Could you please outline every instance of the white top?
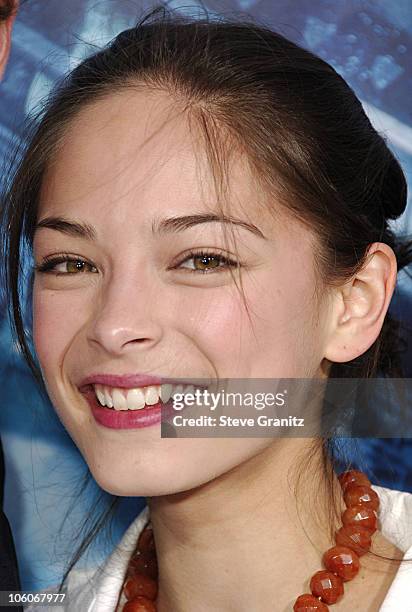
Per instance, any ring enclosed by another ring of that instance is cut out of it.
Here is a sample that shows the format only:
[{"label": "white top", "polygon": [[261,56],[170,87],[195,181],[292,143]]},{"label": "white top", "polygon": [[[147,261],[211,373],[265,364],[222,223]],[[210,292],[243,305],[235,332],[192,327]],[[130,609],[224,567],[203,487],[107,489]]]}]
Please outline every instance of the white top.
[{"label": "white top", "polygon": [[[65,604],[43,606],[34,603],[24,609],[28,611],[35,612],[43,610],[49,612],[115,612],[118,599],[121,591],[129,560],[135,548],[138,537],[149,517],[149,509],[147,505],[127,529],[119,543],[101,568],[90,570],[72,570],[67,579],[67,592]],[[380,522],[380,530],[383,535],[405,553],[403,559],[412,559],[412,494],[373,485],[373,489],[379,494],[380,500],[378,515]],[[380,608],[380,612],[412,612],[412,562],[401,564]],[[47,592],[57,592],[56,587],[45,590]]]}]

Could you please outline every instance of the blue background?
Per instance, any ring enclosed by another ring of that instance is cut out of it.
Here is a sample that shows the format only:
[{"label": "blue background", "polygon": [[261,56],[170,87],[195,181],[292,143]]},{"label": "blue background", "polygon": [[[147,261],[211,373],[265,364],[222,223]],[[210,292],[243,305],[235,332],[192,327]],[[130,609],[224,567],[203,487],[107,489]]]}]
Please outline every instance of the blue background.
[{"label": "blue background", "polygon": [[[76,498],[83,474],[88,470],[81,456],[58,420],[50,404],[41,399],[27,368],[17,352],[11,337],[3,300],[0,313],[0,371],[4,406],[0,413],[0,428],[6,463],[5,510],[14,532],[23,589],[39,589],[57,583],[74,545],[72,537],[78,534],[85,515],[90,507],[103,507],[110,498],[96,487],[92,482],[80,498]],[[411,52],[412,6],[410,0],[341,1],[315,0],[245,0],[217,2],[211,0],[202,4],[211,12],[243,11],[251,14],[292,40],[313,51],[330,63],[348,81],[362,101],[373,124],[383,134],[400,161],[411,185],[412,167],[412,147],[411,64],[407,62]],[[38,106],[55,82],[86,55],[124,29],[131,26],[152,3],[123,0],[30,0],[22,6],[16,21],[11,59],[0,92],[0,163],[7,165],[11,150],[21,137],[24,121]],[[361,467],[370,470],[381,485],[412,491],[412,440],[389,439],[385,440],[358,440],[358,446],[365,457]],[[111,537],[98,539],[80,566],[97,564],[108,553],[128,525],[145,503],[143,498],[123,498],[112,526]],[[410,279],[405,276],[400,279],[400,288],[391,308],[402,316],[407,316]],[[394,227],[400,233],[411,233],[412,218],[410,201],[407,210]],[[169,7],[196,15],[199,3],[171,1]],[[62,528],[62,521],[71,503],[72,507]]]}]

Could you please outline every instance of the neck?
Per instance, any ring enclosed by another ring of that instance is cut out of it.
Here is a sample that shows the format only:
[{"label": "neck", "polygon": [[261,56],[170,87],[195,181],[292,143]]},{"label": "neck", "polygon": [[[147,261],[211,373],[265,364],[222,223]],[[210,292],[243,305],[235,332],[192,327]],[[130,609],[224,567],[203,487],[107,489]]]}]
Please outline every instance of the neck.
[{"label": "neck", "polygon": [[[336,475],[330,488],[321,459],[320,439],[276,439],[257,455],[219,477],[194,489],[171,495],[147,498],[154,532],[159,568],[159,587],[157,606],[158,612],[171,611],[196,610],[209,609],[244,612],[254,609],[266,610],[269,602],[275,602],[278,610],[288,609],[299,594],[305,591],[308,578],[320,568],[322,551],[334,545],[333,530],[339,527],[339,512],[335,517],[329,512],[334,493],[340,509],[344,508]],[[299,479],[298,498],[293,490]],[[310,464],[305,459],[310,452],[312,457]]]}]

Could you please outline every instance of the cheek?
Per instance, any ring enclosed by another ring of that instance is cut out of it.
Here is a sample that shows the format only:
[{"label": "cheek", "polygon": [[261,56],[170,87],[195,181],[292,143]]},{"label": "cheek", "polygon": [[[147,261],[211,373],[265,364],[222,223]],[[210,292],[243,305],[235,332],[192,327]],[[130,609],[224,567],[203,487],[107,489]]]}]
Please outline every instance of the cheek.
[{"label": "cheek", "polygon": [[[188,299],[178,300],[179,308],[175,315],[174,325],[188,340],[193,349],[203,355],[220,377],[233,376],[241,367],[239,360],[239,352],[241,347],[243,334],[249,325],[246,319],[241,297],[234,287],[220,287],[215,289],[196,289]],[[242,360],[246,356],[250,348],[244,347],[246,353],[241,355]]]},{"label": "cheek", "polygon": [[215,367],[218,374],[222,377],[290,377],[310,375],[318,366],[314,344],[316,340],[316,330],[313,324],[313,284],[301,275],[299,284],[296,274],[293,283],[290,277],[275,270],[268,271],[267,269],[251,277],[245,276],[243,282],[245,303],[240,292],[233,288],[215,293],[213,299],[209,293],[206,300],[200,291],[185,307],[187,314],[185,320],[186,334],[192,336]]},{"label": "cheek", "polygon": [[79,313],[84,312],[84,303],[80,304],[80,297],[75,298],[74,291],[70,297],[69,292],[63,292],[41,289],[35,281],[33,289],[33,337],[35,349],[42,369],[45,373],[55,371],[62,362],[67,349],[82,324]]}]

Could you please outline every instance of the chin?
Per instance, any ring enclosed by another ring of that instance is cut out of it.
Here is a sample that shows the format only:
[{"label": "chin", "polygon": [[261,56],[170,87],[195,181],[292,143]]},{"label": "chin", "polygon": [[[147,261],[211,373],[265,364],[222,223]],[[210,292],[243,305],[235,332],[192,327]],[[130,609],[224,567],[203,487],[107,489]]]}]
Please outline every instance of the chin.
[{"label": "chin", "polygon": [[102,466],[93,467],[89,465],[89,469],[98,485],[109,494],[123,497],[154,497],[172,495],[187,492],[205,484],[214,479],[213,475],[205,475],[200,479],[198,474],[182,473],[179,474],[167,472],[162,474],[156,474],[150,473],[133,475],[129,469],[127,474],[123,473],[114,473],[109,465],[107,470],[102,471]]},{"label": "chin", "polygon": [[173,494],[179,492],[184,489],[180,489],[177,483],[173,483],[172,478],[168,474],[163,483],[161,478],[153,478],[151,474],[147,474],[146,477],[134,477],[129,470],[128,474],[114,474],[112,470],[108,469],[108,472],[102,473],[101,468],[95,469],[89,466],[91,472],[98,485],[109,494],[121,497],[153,497]]}]

